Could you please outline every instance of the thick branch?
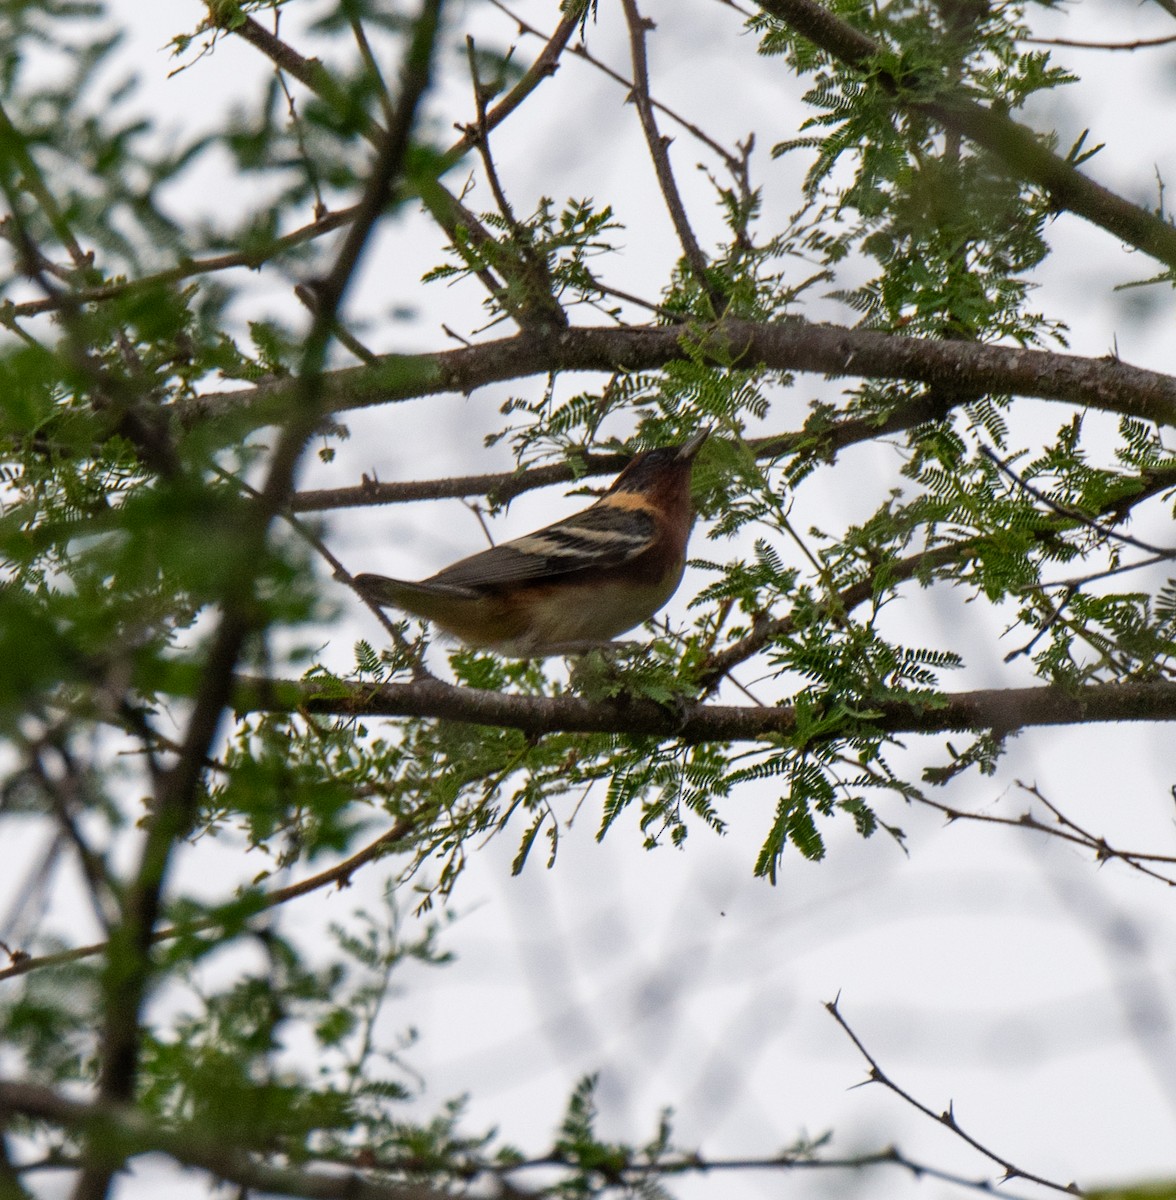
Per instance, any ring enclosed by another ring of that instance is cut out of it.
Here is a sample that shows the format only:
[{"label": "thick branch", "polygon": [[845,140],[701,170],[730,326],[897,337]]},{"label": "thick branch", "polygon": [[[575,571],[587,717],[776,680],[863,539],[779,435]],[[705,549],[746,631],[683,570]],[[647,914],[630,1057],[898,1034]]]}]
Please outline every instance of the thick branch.
[{"label": "thick branch", "polygon": [[[496,727],[516,728],[533,735],[561,732],[620,733],[679,739],[689,743],[716,741],[730,742],[793,737],[799,730],[792,706],[737,707],[694,703],[671,709],[645,699],[589,700],[574,696],[542,697],[513,695],[428,681],[410,684],[358,685],[339,696],[335,682],[327,695],[313,682],[281,681],[239,676],[233,702],[236,711],[297,711],[353,717],[404,717],[431,718]],[[1002,734],[1033,727],[1125,721],[1176,721],[1176,682],[1089,685],[1072,691],[1054,687],[991,689],[944,695],[934,699],[886,699],[873,704],[859,725],[888,735],[990,729]]]},{"label": "thick branch", "polygon": [[[1154,213],[1130,202],[1090,179],[1048,148],[1030,129],[960,94],[920,101],[918,88],[903,80],[903,90],[893,81],[895,103],[928,116],[948,130],[964,136],[1000,159],[1014,174],[1043,188],[1058,207],[1071,211],[1167,265],[1176,268],[1176,228]],[[877,43],[812,0],[757,0],[760,7],[845,64],[869,73],[881,51]]]},{"label": "thick branch", "polygon": [[[1176,425],[1176,378],[1109,359],[1099,359],[998,345],[917,338],[794,320],[768,324],[732,319],[693,329],[690,334],[720,365],[921,382],[956,392],[1009,394],[1065,402],[1127,415],[1163,425]],[[448,392],[469,393],[478,387],[550,372],[652,370],[684,357],[682,329],[662,326],[580,327],[557,331],[531,331],[465,348],[421,354],[382,356],[376,363],[327,373],[323,378],[330,409],[336,412]],[[270,422],[285,410],[296,384],[278,379],[248,389],[216,393],[176,404],[177,415],[189,426],[209,417],[245,413],[255,425]]]}]

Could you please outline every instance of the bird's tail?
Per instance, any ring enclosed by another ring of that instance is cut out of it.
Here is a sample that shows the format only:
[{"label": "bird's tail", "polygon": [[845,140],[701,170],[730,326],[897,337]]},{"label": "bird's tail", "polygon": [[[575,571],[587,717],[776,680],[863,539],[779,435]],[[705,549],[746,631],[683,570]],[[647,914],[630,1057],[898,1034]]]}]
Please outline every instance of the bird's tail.
[{"label": "bird's tail", "polygon": [[359,574],[353,580],[355,587],[374,603],[382,607],[391,606],[413,614],[433,619],[439,607],[444,609],[449,603],[476,600],[479,595],[470,589],[425,581],[407,581],[375,574]]}]

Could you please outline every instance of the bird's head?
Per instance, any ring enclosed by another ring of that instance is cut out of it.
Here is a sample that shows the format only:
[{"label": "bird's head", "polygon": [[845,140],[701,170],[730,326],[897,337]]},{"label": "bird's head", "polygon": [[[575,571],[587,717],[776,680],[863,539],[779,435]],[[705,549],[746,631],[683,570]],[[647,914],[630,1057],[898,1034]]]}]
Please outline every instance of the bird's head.
[{"label": "bird's head", "polygon": [[688,485],[693,462],[699,450],[709,435],[710,429],[704,429],[679,445],[656,448],[638,454],[617,477],[608,490],[608,494],[625,493],[647,493]]}]

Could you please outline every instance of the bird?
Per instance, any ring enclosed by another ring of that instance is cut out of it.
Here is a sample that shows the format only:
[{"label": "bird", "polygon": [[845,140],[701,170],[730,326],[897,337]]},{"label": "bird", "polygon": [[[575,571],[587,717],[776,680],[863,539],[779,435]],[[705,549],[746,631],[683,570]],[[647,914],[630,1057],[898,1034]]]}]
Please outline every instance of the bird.
[{"label": "bird", "polygon": [[379,607],[393,607],[426,620],[469,647],[522,659],[577,653],[608,642],[650,618],[669,601],[681,582],[694,512],[691,496],[691,472],[696,455],[710,433],[707,428],[678,445],[647,450],[634,457],[599,500],[581,512],[519,538],[459,560],[429,578],[414,582],[373,574],[358,574],[352,582],[363,596]]}]

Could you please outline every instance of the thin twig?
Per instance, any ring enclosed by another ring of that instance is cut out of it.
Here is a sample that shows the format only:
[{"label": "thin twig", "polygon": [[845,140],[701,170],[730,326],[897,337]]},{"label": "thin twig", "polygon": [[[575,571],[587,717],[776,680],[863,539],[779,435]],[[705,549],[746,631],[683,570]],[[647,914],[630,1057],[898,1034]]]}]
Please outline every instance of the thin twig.
[{"label": "thin twig", "polygon": [[44,746],[30,750],[30,766],[52,808],[59,827],[77,855],[95,916],[104,931],[108,934],[116,907],[117,886],[101,856],[96,853],[86,840],[75,816],[77,812],[86,810],[84,804],[78,803],[78,770],[66,745],[54,746],[64,770],[64,779],[53,779],[42,757]]},{"label": "thin twig", "polygon": [[1076,1183],[1062,1184],[1018,1167],[1009,1160],[993,1151],[964,1130],[957,1122],[951,1103],[945,1111],[937,1113],[898,1085],[885,1073],[840,1012],[838,1005],[839,997],[825,1004],[826,1009],[842,1028],[870,1066],[870,1081],[880,1083],[918,1111],[947,1127],[958,1137],[1003,1170],[1002,1182],[1019,1178],[1059,1192],[1081,1196],[1083,1192]]},{"label": "thin twig", "polygon": [[[256,901],[256,910],[261,913],[335,883],[341,889],[349,885],[352,875],[363,866],[380,858],[398,843],[404,841],[416,828],[416,817],[400,818],[394,826],[359,851],[333,867],[301,881],[260,895]],[[0,970],[0,981],[37,970],[67,964],[104,953],[110,944],[106,941],[36,957],[9,951],[15,961],[8,967]],[[221,926],[224,920],[217,917],[208,917],[197,921],[155,930],[150,938],[153,944]]]},{"label": "thin twig", "polygon": [[1048,581],[1026,587],[1020,590],[1027,591],[1057,589],[1075,590],[1094,582],[1139,570],[1170,560],[1169,554],[1159,554],[1131,563],[1121,563],[1115,566],[1098,571],[1064,580]]},{"label": "thin twig", "polygon": [[477,149],[499,213],[510,235],[508,243],[500,246],[499,268],[509,281],[518,282],[522,294],[520,302],[509,311],[525,325],[560,329],[568,327],[568,318],[557,298],[547,262],[534,248],[531,232],[518,221],[499,178],[489,144],[489,125],[486,104],[487,92],[478,75],[475,42],[467,35],[467,56],[472,83],[477,117],[476,124],[467,132],[475,136]]},{"label": "thin twig", "polygon": [[[1060,601],[1054,606],[1043,594],[1036,598],[1036,603],[1045,605],[1049,610],[1046,618],[1033,636],[1027,643],[1005,654],[1003,659],[1004,663],[1010,663],[1022,656],[1028,656],[1041,639],[1062,620],[1065,608],[1078,590],[1078,586],[1071,586],[1066,588]],[[1028,590],[1044,592],[1044,584],[1039,587]]]},{"label": "thin twig", "polygon": [[38,207],[48,221],[55,235],[70,256],[76,271],[83,276],[93,271],[93,254],[82,250],[52,191],[48,186],[24,139],[12,123],[5,109],[0,104],[0,135],[5,139],[6,151],[21,168],[21,185],[34,199]]},{"label": "thin twig", "polygon": [[395,106],[390,92],[371,47],[361,20],[354,12],[348,19],[362,57],[375,83],[378,96],[384,115],[385,122],[390,123],[394,118]]},{"label": "thin twig", "polygon": [[1021,489],[1060,516],[1077,522],[1104,538],[1140,549],[1160,559],[1170,560],[1176,557],[1176,550],[1158,547],[1118,531],[1086,515],[1077,509],[1055,501],[1022,477],[988,447],[980,446],[980,452]]},{"label": "thin twig", "polygon": [[685,258],[698,285],[710,299],[714,317],[721,317],[726,308],[726,297],[711,282],[708,272],[708,261],[693,232],[669,161],[668,142],[659,132],[650,94],[645,38],[651,23],[641,16],[635,0],[621,0],[629,27],[633,77],[632,99],[636,106],[660,188]]},{"label": "thin twig", "polygon": [[[1176,863],[1176,855],[1163,855],[1154,853],[1118,850],[1110,845],[1105,838],[1093,835],[1066,815],[1041,793],[1037,785],[1028,785],[1018,780],[1017,785],[1038,800],[1049,809],[1059,824],[1072,831],[1092,849],[1100,860],[1113,859],[1120,859],[1134,866],[1146,861],[1153,862]],[[1176,887],[1176,881],[1162,876],[1155,877]]]},{"label": "thin twig", "polygon": [[[304,167],[307,179],[314,196],[313,214],[316,220],[326,215],[328,209],[323,199],[318,170],[311,159],[301,118],[298,113],[295,98],[290,90],[283,72],[277,67],[275,74],[286,101],[289,120],[294,129],[300,157]],[[275,23],[278,18],[278,10],[275,10]]]},{"label": "thin twig", "polygon": [[440,499],[457,499],[482,495],[495,505],[503,505],[531,490],[584,478],[617,473],[631,460],[631,455],[614,453],[590,453],[566,462],[529,467],[524,471],[517,471],[420,481],[381,482],[365,476],[358,486],[298,492],[292,497],[291,509],[296,512],[320,511],[341,508]]},{"label": "thin twig", "polygon": [[[353,577],[323,541],[288,509],[284,509],[280,514],[283,520],[329,564],[335,579],[349,587],[361,600],[381,624],[398,651],[409,664],[412,677],[417,680],[432,679],[436,678],[425,665],[420,655],[382,609],[362,590],[355,586]],[[221,478],[233,484],[256,500],[260,500],[260,493],[240,477],[236,476],[214,464],[212,468]]]},{"label": "thin twig", "polygon": [[1176,44],[1176,35],[1167,36],[1120,43],[1077,40],[1061,38],[1049,38],[1023,37],[1016,40],[1030,44],[1047,45],[1063,47],[1117,51],[1132,51],[1140,49]]},{"label": "thin twig", "polygon": [[1148,862],[1176,864],[1176,856],[1116,849],[1105,840],[1082,829],[1063,814],[1042,795],[1035,786],[1027,785],[1018,780],[1017,785],[1040,801],[1055,815],[1057,825],[1050,825],[1041,821],[1028,810],[1014,818],[991,813],[970,812],[933,799],[915,788],[904,794],[916,802],[941,813],[949,823],[962,821],[1032,830],[1070,843],[1090,851],[1097,861],[1116,860],[1139,872],[1171,887],[1176,887],[1176,880],[1144,865]]},{"label": "thin twig", "polygon": [[[651,105],[689,133],[697,140],[722,158],[732,174],[737,174],[739,167],[739,159],[699,127],[651,95],[650,100]],[[570,53],[583,60],[630,92],[634,90],[634,82],[611,68],[602,60],[595,57],[581,41],[570,47]],[[547,36],[509,8],[500,0],[489,0],[493,5],[517,23],[520,32],[542,38]]]},{"label": "thin twig", "polygon": [[355,207],[351,206],[325,216],[275,239],[262,249],[254,247],[247,251],[238,251],[202,259],[189,259],[172,267],[132,280],[77,289],[67,293],[57,293],[41,299],[13,304],[7,312],[16,317],[34,316],[58,310],[70,303],[79,305],[102,302],[139,291],[167,286],[191,278],[237,268],[256,270],[266,263],[301,244],[332,232],[349,223],[355,215]]},{"label": "thin twig", "polygon": [[[334,338],[364,364],[372,365],[378,362],[378,356],[355,337],[340,321],[336,320],[332,328]],[[313,314],[317,308],[317,300],[314,290],[306,284],[297,284],[294,289],[295,297]]]}]

